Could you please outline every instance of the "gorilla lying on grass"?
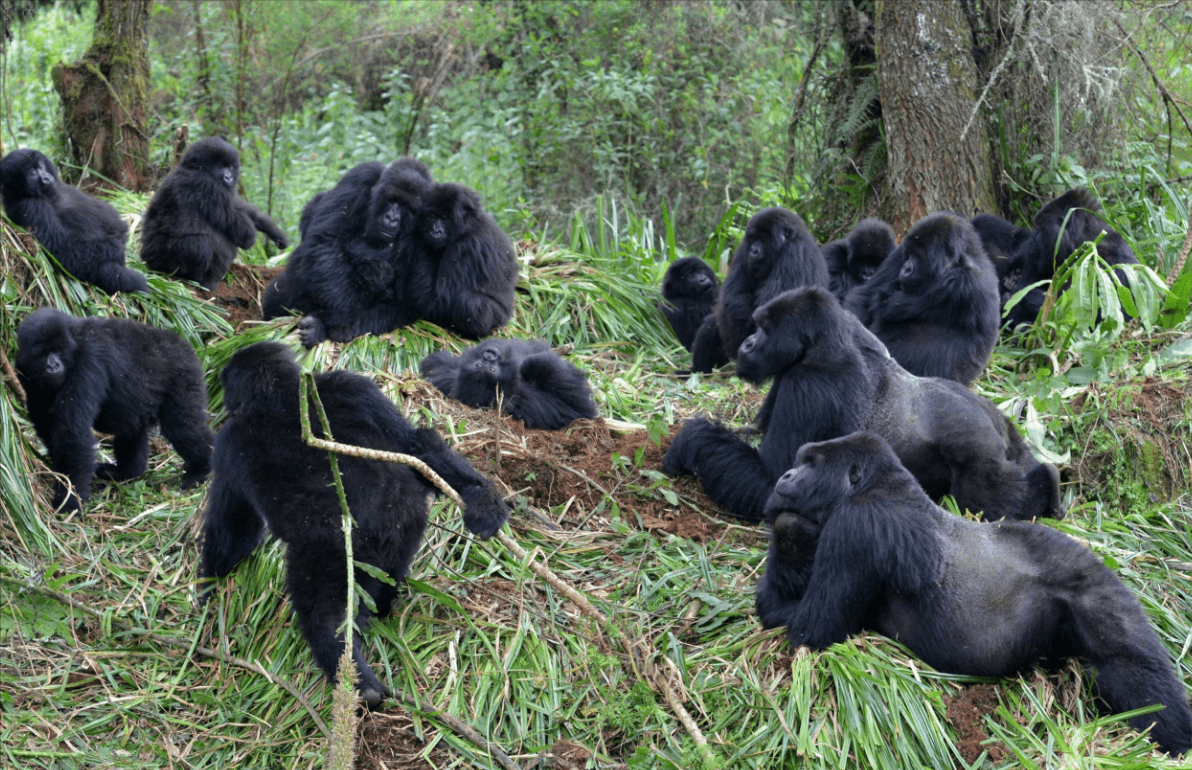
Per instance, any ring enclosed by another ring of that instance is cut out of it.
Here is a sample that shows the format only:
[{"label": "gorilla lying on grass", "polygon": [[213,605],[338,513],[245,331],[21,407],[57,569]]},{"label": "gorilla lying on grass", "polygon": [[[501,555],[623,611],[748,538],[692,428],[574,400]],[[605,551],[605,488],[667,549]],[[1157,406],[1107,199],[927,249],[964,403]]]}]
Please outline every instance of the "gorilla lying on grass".
[{"label": "gorilla lying on grass", "polygon": [[[213,458],[213,478],[202,523],[200,577],[225,577],[257,547],[266,527],[287,545],[287,590],[302,633],[325,675],[333,681],[344,642],[339,628],[343,622],[347,597],[346,562],[340,509],[327,452],[303,443],[299,418],[299,368],[287,347],[263,341],[238,351],[220,373],[229,419],[217,436]],[[509,511],[495,488],[429,428],[415,429],[369,379],[344,370],[315,375],[315,384],[336,442],[417,456],[446,481],[465,500],[464,525],[486,540],[497,532]],[[394,581],[403,579],[418,548],[427,522],[430,482],[409,466],[340,455],[338,461],[348,505],[357,525],[353,538],[354,559],[383,569]],[[358,688],[364,701],[375,707],[387,691],[365,661],[355,634],[352,653],[359,673]],[[355,580],[374,600],[379,617],[388,614],[397,588],[357,569]],[[309,409],[314,436],[324,437],[317,413]],[[366,623],[372,613],[362,604],[359,618]]]},{"label": "gorilla lying on grass", "polygon": [[764,510],[773,533],[765,572],[757,591],[757,611],[764,627],[786,626],[791,644],[821,649],[868,628],[899,641],[933,667],[945,672],[982,676],[1007,676],[1042,661],[1051,665],[1073,656],[1096,670],[1095,689],[1115,714],[1161,703],[1164,709],[1129,719],[1134,729],[1147,730],[1162,750],[1182,755],[1192,743],[1192,712],[1169,655],[1150,626],[1138,600],[1094,554],[1074,540],[1044,526],[1014,521],[977,523],[952,515],[933,504],[885,441],[873,433],[855,433],[839,439],[802,446],[793,468],[781,477]]}]

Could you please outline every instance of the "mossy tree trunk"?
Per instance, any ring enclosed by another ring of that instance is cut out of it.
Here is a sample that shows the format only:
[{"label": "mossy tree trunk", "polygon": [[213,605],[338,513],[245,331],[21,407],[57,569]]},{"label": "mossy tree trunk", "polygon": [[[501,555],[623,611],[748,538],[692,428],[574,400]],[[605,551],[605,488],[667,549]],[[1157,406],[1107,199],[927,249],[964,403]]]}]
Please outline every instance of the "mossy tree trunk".
[{"label": "mossy tree trunk", "polygon": [[98,0],[93,42],[80,61],[70,64],[56,64],[52,71],[53,84],[63,103],[66,130],[76,160],[126,188],[141,191],[147,187],[148,139],[145,120],[149,88],[148,25],[151,0]]},{"label": "mossy tree trunk", "polygon": [[959,0],[875,0],[875,14],[878,84],[888,152],[886,217],[897,231],[904,231],[920,217],[942,210],[953,210],[970,217],[977,211],[996,211],[990,151],[982,114],[974,111],[978,75],[973,57],[971,28]]}]

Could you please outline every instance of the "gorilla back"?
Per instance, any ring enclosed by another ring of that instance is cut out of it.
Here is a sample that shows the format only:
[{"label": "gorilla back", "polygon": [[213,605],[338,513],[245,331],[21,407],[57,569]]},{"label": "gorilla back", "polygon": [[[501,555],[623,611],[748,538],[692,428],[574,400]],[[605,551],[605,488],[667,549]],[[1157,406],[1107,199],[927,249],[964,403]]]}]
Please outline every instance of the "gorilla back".
[{"label": "gorilla back", "polygon": [[[287,545],[287,590],[302,633],[323,673],[332,681],[345,643],[337,630],[344,619],[347,596],[346,561],[340,507],[326,451],[303,443],[299,418],[299,368],[287,347],[261,342],[238,351],[220,374],[230,418],[218,435],[213,456],[213,478],[201,530],[201,578],[223,577],[254,550],[267,528]],[[336,441],[351,445],[417,456],[459,493],[465,502],[464,526],[484,539],[493,536],[506,519],[507,509],[498,492],[431,429],[415,429],[369,379],[343,370],[315,375],[315,384]],[[353,533],[354,558],[384,570],[395,580],[403,579],[422,539],[427,520],[427,496],[434,489],[422,475],[407,466],[340,455],[338,461],[348,505],[357,525]],[[359,672],[358,688],[365,701],[376,706],[386,691],[361,653],[359,635],[354,635],[352,654]],[[355,580],[373,597],[380,617],[388,613],[397,588],[358,570]],[[312,402],[308,405],[314,435],[324,435]],[[362,604],[359,616],[366,622],[372,613]]]},{"label": "gorilla back", "polygon": [[1093,553],[1066,535],[1042,526],[1020,522],[975,523],[952,515],[932,503],[886,443],[873,433],[859,433],[802,447],[792,469],[781,477],[765,509],[774,534],[757,598],[759,617],[766,627],[786,626],[791,643],[821,649],[866,629],[897,639],[940,671],[981,676],[1007,676],[1044,660],[1049,666],[1072,656],[1096,669],[1095,689],[1115,713],[1161,704],[1164,709],[1128,720],[1138,730],[1152,729],[1151,737],[1165,751],[1182,755],[1192,744],[1192,713],[1170,657],[1151,628],[1138,600]]}]

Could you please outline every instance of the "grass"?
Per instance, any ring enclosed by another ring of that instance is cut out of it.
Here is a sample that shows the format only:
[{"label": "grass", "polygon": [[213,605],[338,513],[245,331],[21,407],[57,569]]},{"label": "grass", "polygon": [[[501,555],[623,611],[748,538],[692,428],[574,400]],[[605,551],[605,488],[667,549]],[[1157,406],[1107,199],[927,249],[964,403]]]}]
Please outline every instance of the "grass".
[{"label": "grass", "polygon": [[[652,768],[1176,767],[1115,716],[1099,716],[1080,667],[995,681],[999,706],[977,718],[988,743],[966,762],[950,704],[981,680],[932,672],[897,642],[867,634],[817,653],[791,651],[780,633],[758,628],[751,597],[766,553],[762,533],[713,515],[717,536],[700,541],[647,529],[634,501],[669,501],[676,514],[691,512],[691,493],[633,456],[590,481],[608,491],[593,506],[575,499],[544,508],[525,490],[532,480],[497,473],[512,495],[509,537],[528,557],[497,541],[478,542],[465,531],[453,503],[434,503],[429,531],[392,615],[363,632],[369,662],[395,694],[381,715],[364,715],[360,767],[498,767],[491,754],[447,724],[445,714],[464,722],[521,768],[549,766],[552,755],[578,757],[576,766]],[[179,492],[180,462],[163,444],[142,479],[96,490],[85,513],[66,518],[48,511],[42,450],[7,384],[0,411],[0,765],[30,768],[316,768],[325,763],[333,697],[296,629],[283,594],[283,548],[269,541],[218,586],[205,606],[195,602],[195,520],[204,492]],[[1028,401],[1031,438],[1052,454],[1069,456],[1076,478],[1068,487],[1069,519],[1052,525],[1088,544],[1139,597],[1186,684],[1192,683],[1192,520],[1188,495],[1160,496],[1142,466],[1113,459],[1148,441],[1161,441],[1167,457],[1190,457],[1189,367],[1186,355],[1156,363],[1157,353],[1188,333],[1187,323],[1172,332],[1125,331],[1114,339],[1105,378],[1075,387],[1045,361],[1003,343],[978,390],[998,402]],[[700,411],[746,425],[758,405],[759,391],[728,375],[681,378],[669,374],[688,361],[654,307],[661,269],[651,233],[615,224],[606,232],[574,239],[569,247],[523,244],[517,315],[501,336],[538,337],[574,346],[569,358],[588,372],[603,416],[642,426],[670,425]],[[298,345],[288,320],[253,325],[234,337],[215,309],[172,281],[152,277],[149,298],[109,298],[62,277],[6,224],[0,242],[2,351],[12,360],[15,322],[33,307],[48,303],[80,314],[128,316],[176,329],[201,351],[217,421],[223,411],[217,371],[236,349],[262,338]],[[304,368],[369,371],[411,419],[429,421],[492,470],[491,426],[467,410],[453,410],[416,378],[417,363],[431,350],[468,344],[422,322],[393,334],[301,353]],[[547,566],[592,605],[599,618],[533,571],[529,562]],[[1124,408],[1159,392],[1178,394],[1161,411]],[[116,201],[131,216],[144,202],[132,196]]]}]

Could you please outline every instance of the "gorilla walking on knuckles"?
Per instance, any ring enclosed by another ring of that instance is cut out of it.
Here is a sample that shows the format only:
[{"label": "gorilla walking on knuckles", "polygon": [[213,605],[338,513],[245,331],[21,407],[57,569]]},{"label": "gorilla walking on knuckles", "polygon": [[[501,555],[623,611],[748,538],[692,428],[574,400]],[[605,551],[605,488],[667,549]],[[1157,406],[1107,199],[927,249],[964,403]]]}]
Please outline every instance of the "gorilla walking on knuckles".
[{"label": "gorilla walking on knuckles", "polygon": [[698,476],[708,496],[735,516],[751,520],[761,520],[764,504],[776,480],[792,466],[798,449],[805,443],[839,437],[862,429],[881,435],[934,499],[950,493],[961,507],[983,514],[985,520],[1063,516],[1057,468],[1036,461],[1013,424],[990,402],[949,379],[913,377],[892,358],[881,343],[825,289],[809,287],[784,293],[756,311],[757,331],[739,347],[737,375],[756,384],[774,378],[756,420],[764,435],[759,449],[752,448],[725,427],[701,418],[688,421],[672,442],[664,458],[664,470],[672,476],[683,472]]},{"label": "gorilla walking on knuckles", "polygon": [[[76,511],[89,499],[92,476],[118,481],[142,476],[147,466],[150,429],[156,424],[184,461],[183,488],[202,482],[209,471],[213,437],[208,425],[207,397],[203,370],[193,349],[175,333],[129,320],[104,318],[77,319],[56,309],[42,308],[27,316],[18,327],[17,372],[26,393],[29,418],[49,453],[52,470],[68,477],[74,490],[58,484],[53,505]],[[94,429],[114,435],[115,462],[96,465]]]},{"label": "gorilla walking on knuckles", "polygon": [[[333,682],[345,642],[338,630],[344,619],[347,596],[346,560],[339,503],[327,452],[307,445],[302,438],[299,411],[299,368],[290,351],[278,343],[260,342],[238,351],[220,373],[229,419],[216,438],[212,480],[201,525],[200,577],[225,577],[258,546],[266,527],[286,544],[286,588],[302,634],[326,677]],[[348,371],[318,373],[313,380],[336,442],[417,456],[459,493],[465,503],[463,524],[484,540],[497,533],[509,511],[496,489],[432,430],[413,427],[369,379]],[[354,558],[384,570],[394,581],[404,579],[427,525],[428,495],[436,490],[427,479],[409,466],[340,455],[338,462],[348,505],[357,525],[352,537]],[[353,636],[352,654],[359,672],[358,691],[368,705],[377,706],[387,691],[364,659],[358,634]],[[358,569],[354,579],[374,599],[378,617],[387,615],[398,589]],[[314,436],[325,437],[312,397],[307,405]],[[360,605],[362,625],[372,617],[371,611]]]},{"label": "gorilla walking on knuckles", "polygon": [[792,468],[780,478],[764,510],[773,532],[764,574],[757,591],[757,612],[764,627],[786,626],[791,645],[823,649],[867,628],[899,641],[939,671],[978,676],[1008,676],[1041,662],[1052,667],[1073,656],[1095,670],[1095,690],[1115,714],[1159,704],[1163,709],[1127,720],[1137,730],[1151,729],[1151,738],[1166,752],[1183,755],[1192,744],[1192,718],[1185,688],[1137,599],[1095,554],[1068,536],[1043,526],[1021,522],[976,523],[952,515],[933,504],[885,441],[871,433],[855,433],[839,439],[802,446]]},{"label": "gorilla walking on knuckles", "polygon": [[504,339],[488,339],[457,357],[446,351],[440,351],[427,357],[421,364],[421,375],[445,395],[473,407],[494,406],[499,398],[504,412],[524,422],[527,428],[553,430],[565,427],[578,419],[593,419],[597,413],[586,378],[580,370],[553,352],[545,342]]},{"label": "gorilla walking on knuckles", "polygon": [[197,282],[211,292],[227,272],[239,248],[247,249],[254,245],[258,231],[263,232],[281,249],[289,245],[286,236],[269,218],[235,193],[240,170],[238,152],[231,144],[218,137],[208,137],[197,142],[187,149],[177,166],[164,178],[146,210],[142,222],[141,257],[150,269]]},{"label": "gorilla walking on knuckles", "polygon": [[482,205],[477,192],[459,184],[439,183],[425,192],[405,295],[419,316],[465,337],[480,338],[508,322],[512,316],[518,268],[513,244]]},{"label": "gorilla walking on knuckles", "polygon": [[27,229],[64,269],[80,281],[93,284],[106,292],[149,292],[145,275],[126,267],[125,252],[128,236],[128,226],[113,206],[60,181],[55,165],[39,151],[19,148],[7,154],[0,162],[0,189],[6,214],[16,224]]},{"label": "gorilla walking on knuckles", "polygon": [[734,255],[715,310],[716,326],[703,325],[697,334],[693,347],[693,371],[705,373],[737,356],[739,346],[755,329],[753,314],[756,309],[785,291],[804,286],[828,286],[829,280],[827,265],[816,243],[798,216],[785,208],[767,208],[755,214],[746,226],[745,236]]},{"label": "gorilla walking on knuckles", "polygon": [[296,309],[306,314],[299,324],[299,336],[307,348],[328,339],[344,342],[366,334],[382,334],[418,320],[403,293],[421,195],[434,181],[422,162],[405,157],[386,167],[378,162],[363,163],[349,171],[332,190],[319,193],[305,206],[300,227],[303,239],[288,260],[285,271],[268,285],[261,304],[265,321]]}]

